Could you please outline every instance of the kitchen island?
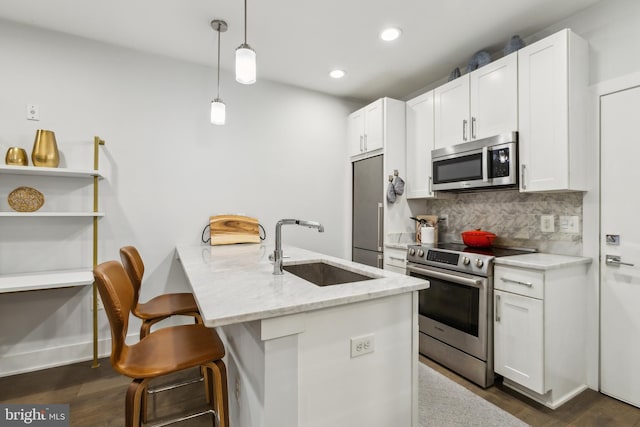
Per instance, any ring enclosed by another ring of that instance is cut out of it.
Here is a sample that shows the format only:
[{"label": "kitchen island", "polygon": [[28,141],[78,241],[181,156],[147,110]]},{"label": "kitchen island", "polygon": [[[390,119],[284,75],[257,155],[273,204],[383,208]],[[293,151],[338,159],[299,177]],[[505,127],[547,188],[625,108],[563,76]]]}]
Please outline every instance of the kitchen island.
[{"label": "kitchen island", "polygon": [[273,275],[273,266],[268,257],[272,249],[262,244],[223,246],[178,246],[177,252],[200,309],[205,325],[217,328],[227,349],[230,424],[238,426],[391,426],[417,426],[418,302],[417,291],[429,287],[426,281],[294,247],[284,248],[284,267],[319,262],[366,276],[371,279],[329,286],[318,286],[286,271],[281,276]]}]

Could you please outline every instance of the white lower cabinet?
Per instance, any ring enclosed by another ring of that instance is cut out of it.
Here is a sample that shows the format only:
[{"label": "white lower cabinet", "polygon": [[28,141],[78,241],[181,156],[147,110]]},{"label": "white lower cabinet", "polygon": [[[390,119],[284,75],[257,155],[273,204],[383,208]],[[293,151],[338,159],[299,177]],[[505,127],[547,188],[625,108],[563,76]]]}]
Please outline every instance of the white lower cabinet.
[{"label": "white lower cabinet", "polygon": [[393,248],[389,247],[384,247],[384,269],[395,272],[401,274],[406,274],[406,249]]},{"label": "white lower cabinet", "polygon": [[543,301],[541,300],[511,293],[495,290],[495,299],[496,303],[494,339],[495,356],[494,361],[494,371],[542,395],[546,392],[543,373],[544,368],[543,319]]},{"label": "white lower cabinet", "polygon": [[[523,268],[511,266],[497,265],[494,270],[494,371],[503,377],[503,384],[550,408],[554,409],[586,389],[586,312],[587,272],[588,262],[581,263],[573,261],[567,264],[539,265],[535,268]],[[533,254],[533,257],[544,258],[545,254]]]}]

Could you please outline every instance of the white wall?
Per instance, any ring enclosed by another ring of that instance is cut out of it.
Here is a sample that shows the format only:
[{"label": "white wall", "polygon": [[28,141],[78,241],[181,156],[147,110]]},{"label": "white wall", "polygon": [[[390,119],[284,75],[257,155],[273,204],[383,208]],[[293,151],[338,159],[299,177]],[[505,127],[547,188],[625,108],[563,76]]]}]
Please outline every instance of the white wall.
[{"label": "white wall", "polygon": [[[146,269],[142,301],[161,292],[189,290],[186,280],[174,256],[175,244],[198,243],[210,215],[220,213],[242,213],[257,217],[265,227],[271,243],[275,222],[287,216],[322,221],[326,233],[293,227],[283,229],[283,242],[341,257],[349,257],[345,250],[349,174],[346,168],[346,117],[356,106],[341,99],[259,79],[255,86],[238,85],[230,72],[222,71],[221,94],[227,105],[227,125],[219,127],[209,124],[209,103],[215,95],[216,70],[0,20],[0,94],[0,152],[4,154],[9,146],[23,146],[30,154],[36,129],[54,129],[66,167],[92,168],[92,140],[95,134],[107,141],[99,161],[108,178],[100,183],[100,209],[107,214],[100,222],[99,261],[119,258],[118,248],[129,243],[138,247],[145,261]],[[91,358],[91,319],[89,288],[3,294],[0,300],[0,324],[4,325],[0,345],[0,375]],[[22,238],[36,232],[41,240],[72,240],[81,235],[71,224],[42,219],[19,225],[20,218],[0,221],[0,274],[35,268]],[[68,249],[56,242],[45,263],[55,265],[54,257],[65,260]],[[41,121],[26,121],[25,112],[27,102],[39,105]],[[100,339],[110,337],[105,317],[101,316]],[[233,48],[222,53],[222,64],[232,64]],[[80,251],[90,251],[90,242],[83,243]],[[60,347],[45,357],[42,350]],[[133,320],[130,331],[135,332],[140,324]],[[21,232],[9,232],[18,226]]]}]

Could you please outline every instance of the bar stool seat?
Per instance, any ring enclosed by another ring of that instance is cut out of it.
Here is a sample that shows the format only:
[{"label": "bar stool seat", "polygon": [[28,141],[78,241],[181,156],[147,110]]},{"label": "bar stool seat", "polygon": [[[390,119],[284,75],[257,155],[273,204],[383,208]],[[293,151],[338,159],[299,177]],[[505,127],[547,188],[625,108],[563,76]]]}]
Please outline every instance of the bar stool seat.
[{"label": "bar stool seat", "polygon": [[134,378],[151,378],[176,372],[206,363],[213,360],[223,359],[225,352],[224,346],[215,330],[195,325],[178,326],[158,329],[138,342],[130,346],[128,351],[114,363],[114,369],[124,375]]},{"label": "bar stool seat", "polygon": [[222,359],[225,354],[224,345],[215,331],[200,324],[173,326],[162,328],[147,335],[134,344],[126,344],[129,317],[134,305],[134,289],[129,278],[122,265],[116,261],[108,261],[95,267],[93,271],[96,284],[100,293],[110,325],[112,340],[111,363],[116,371],[133,379],[127,391],[125,401],[125,427],[139,427],[146,419],[147,389],[150,380],[186,369],[199,367],[204,374],[204,382],[207,401],[211,406],[211,410],[177,419],[182,420],[213,412],[219,427],[228,427],[228,397],[226,367]]},{"label": "bar stool seat", "polygon": [[132,310],[133,314],[142,320],[140,332],[140,338],[142,338],[150,333],[151,327],[156,323],[175,315],[189,316],[194,317],[196,323],[203,323],[195,300],[192,293],[170,293],[159,295],[144,303],[139,302],[140,291],[145,268],[141,257],[137,249],[133,246],[125,246],[120,249],[120,255],[124,269],[127,273],[133,286],[134,294],[134,306]]}]

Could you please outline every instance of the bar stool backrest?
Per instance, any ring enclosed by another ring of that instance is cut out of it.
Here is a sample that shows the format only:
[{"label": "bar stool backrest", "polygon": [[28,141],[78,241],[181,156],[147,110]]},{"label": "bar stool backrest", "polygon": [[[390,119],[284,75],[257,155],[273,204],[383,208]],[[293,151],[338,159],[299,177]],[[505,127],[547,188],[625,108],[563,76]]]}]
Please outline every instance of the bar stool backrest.
[{"label": "bar stool backrest", "polygon": [[138,303],[139,299],[141,286],[145,268],[141,257],[137,249],[133,246],[125,246],[120,249],[120,255],[123,266],[128,275],[133,286],[134,294],[134,310],[135,312],[135,307]]},{"label": "bar stool backrest", "polygon": [[128,347],[125,341],[128,328],[129,317],[134,304],[134,296],[133,287],[127,274],[121,264],[116,261],[107,261],[95,267],[93,271],[95,280],[111,327],[112,342],[111,361],[113,367],[120,373],[126,375],[121,364]]}]

